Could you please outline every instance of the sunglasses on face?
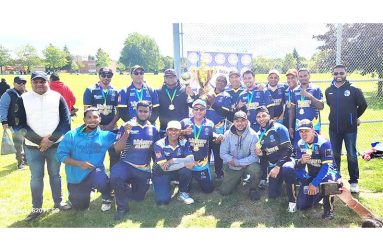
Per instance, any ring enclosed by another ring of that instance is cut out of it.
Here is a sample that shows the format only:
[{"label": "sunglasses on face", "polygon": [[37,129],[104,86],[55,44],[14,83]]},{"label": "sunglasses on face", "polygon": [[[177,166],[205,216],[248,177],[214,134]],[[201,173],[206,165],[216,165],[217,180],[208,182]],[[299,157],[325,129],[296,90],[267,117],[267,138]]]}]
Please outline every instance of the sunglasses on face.
[{"label": "sunglasses on face", "polygon": [[193,108],[193,111],[204,111],[207,109],[205,108]]},{"label": "sunglasses on face", "polygon": [[17,82],[18,85],[26,85],[26,81],[21,81],[23,82]]},{"label": "sunglasses on face", "polygon": [[333,75],[338,76],[336,75],[341,75],[341,76],[345,75],[345,72],[334,72]]},{"label": "sunglasses on face", "polygon": [[144,72],[142,71],[137,71],[132,74],[136,75],[144,75]]},{"label": "sunglasses on face", "polygon": [[101,77],[106,78],[112,78],[113,76],[113,74],[111,73],[104,73],[100,74]]}]

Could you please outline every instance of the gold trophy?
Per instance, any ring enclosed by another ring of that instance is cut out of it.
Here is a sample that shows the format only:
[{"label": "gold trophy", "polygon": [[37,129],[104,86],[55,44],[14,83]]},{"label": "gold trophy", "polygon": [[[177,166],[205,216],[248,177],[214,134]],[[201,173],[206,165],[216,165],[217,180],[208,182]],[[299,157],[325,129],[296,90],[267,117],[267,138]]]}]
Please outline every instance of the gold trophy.
[{"label": "gold trophy", "polygon": [[210,87],[209,86],[209,81],[211,80],[213,73],[214,70],[206,66],[206,61],[204,60],[203,53],[201,56],[201,66],[197,69],[196,74],[197,72],[197,80],[201,88],[200,93],[200,99],[207,100],[208,93],[213,89]]},{"label": "gold trophy", "polygon": [[[189,72],[184,72],[181,76],[180,82],[182,82],[180,83],[186,87],[189,87],[192,81],[192,74]],[[187,101],[189,103],[191,103],[193,100],[193,98],[189,95],[188,94]]]}]

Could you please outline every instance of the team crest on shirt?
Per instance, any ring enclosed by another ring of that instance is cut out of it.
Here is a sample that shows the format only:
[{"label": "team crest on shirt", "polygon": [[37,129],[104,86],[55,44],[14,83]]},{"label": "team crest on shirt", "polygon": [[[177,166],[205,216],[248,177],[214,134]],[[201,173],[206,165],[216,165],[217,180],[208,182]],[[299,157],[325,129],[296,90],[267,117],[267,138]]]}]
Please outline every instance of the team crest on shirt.
[{"label": "team crest on shirt", "polygon": [[156,159],[157,158],[161,158],[162,156],[161,152],[155,152]]},{"label": "team crest on shirt", "polygon": [[255,98],[260,98],[260,93],[258,91],[255,96]]},{"label": "team crest on shirt", "polygon": [[270,142],[274,142],[275,140],[275,139],[274,135],[270,135]]},{"label": "team crest on shirt", "polygon": [[325,152],[325,157],[332,157],[333,156],[332,149],[326,149]]},{"label": "team crest on shirt", "polygon": [[350,91],[349,90],[345,90],[344,92],[344,96],[350,96]]},{"label": "team crest on shirt", "polygon": [[204,131],[205,129],[205,135],[209,135],[209,128],[205,128]]}]

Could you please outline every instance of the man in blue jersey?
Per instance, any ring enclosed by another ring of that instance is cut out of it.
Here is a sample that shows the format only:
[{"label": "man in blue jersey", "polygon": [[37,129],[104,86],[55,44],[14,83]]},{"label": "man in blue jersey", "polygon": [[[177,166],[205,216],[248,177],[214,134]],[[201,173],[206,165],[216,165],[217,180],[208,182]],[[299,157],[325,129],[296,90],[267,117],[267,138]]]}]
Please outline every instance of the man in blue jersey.
[{"label": "man in blue jersey", "polygon": [[[296,126],[299,122],[299,121],[304,119],[308,119],[313,122],[314,130],[318,133],[320,133],[321,123],[320,112],[324,107],[323,96],[322,92],[319,87],[313,85],[310,81],[310,74],[309,69],[303,68],[298,70],[298,77],[300,84],[300,86],[294,90],[294,94],[292,100],[292,107],[290,114],[291,119],[296,121]],[[296,148],[296,145],[300,138],[299,132],[296,130],[294,137],[294,148]]]},{"label": "man in blue jersey", "polygon": [[271,97],[270,92],[261,88],[260,84],[255,84],[255,75],[252,71],[248,70],[243,73],[243,80],[247,88],[247,89],[240,94],[238,103],[235,111],[242,110],[248,114],[248,118],[250,125],[253,130],[258,131],[259,129],[259,125],[257,125],[256,117],[256,113],[255,111],[257,107],[261,106],[265,106],[270,109],[271,114],[273,117],[273,108],[274,104]]},{"label": "man in blue jersey", "polygon": [[99,110],[93,106],[85,110],[84,115],[84,124],[77,128],[66,133],[63,140],[60,143],[55,157],[61,162],[65,163],[65,168],[67,181],[67,185],[69,193],[69,201],[74,209],[83,210],[89,208],[90,198],[90,193],[94,188],[101,192],[102,196],[102,204],[101,211],[110,211],[112,199],[109,178],[105,171],[104,160],[106,152],[113,144],[116,139],[116,134],[112,132],[102,130],[98,127],[101,121],[101,116]]},{"label": "man in blue jersey", "polygon": [[145,72],[143,66],[136,65],[131,68],[131,74],[132,82],[129,86],[124,88],[120,90],[119,95],[118,101],[119,107],[118,111],[120,116],[124,122],[131,120],[133,118],[135,118],[137,113],[136,108],[137,103],[141,101],[147,101],[151,104],[152,108],[151,116],[149,120],[153,125],[158,117],[158,113],[159,101],[157,91],[152,89],[144,80],[144,76]]},{"label": "man in blue jersey", "polygon": [[272,119],[276,122],[283,124],[284,105],[284,95],[285,89],[288,87],[284,84],[278,83],[279,81],[279,73],[277,70],[273,69],[269,71],[268,78],[268,83],[266,86],[267,90],[270,92],[272,100],[274,103],[274,114]]},{"label": "man in blue jersey", "polygon": [[[89,107],[95,107],[99,109],[101,116],[100,129],[117,133],[117,126],[116,122],[118,121],[119,117],[116,112],[116,108],[118,105],[118,90],[111,86],[111,82],[113,75],[113,71],[108,68],[100,68],[99,73],[99,82],[92,86],[90,86],[84,91],[83,98],[84,110]],[[109,152],[110,162],[109,169],[119,160],[119,155],[115,151],[112,146],[108,151]]]},{"label": "man in blue jersey", "polygon": [[313,206],[323,199],[323,206],[324,212],[322,216],[323,219],[334,219],[333,206],[334,197],[330,195],[322,196],[319,192],[319,187],[321,182],[326,182],[331,181],[336,182],[340,180],[340,176],[334,167],[334,163],[333,152],[331,148],[331,143],[326,139],[315,132],[312,121],[304,119],[299,122],[297,128],[301,138],[298,142],[297,146],[296,167],[296,172],[298,180],[301,183],[297,199],[297,208],[300,210],[304,210]]},{"label": "man in blue jersey", "polygon": [[117,207],[117,211],[115,215],[115,220],[121,220],[125,216],[129,209],[128,204],[129,199],[140,201],[144,199],[150,184],[151,170],[150,163],[153,157],[153,146],[155,142],[159,140],[159,133],[155,127],[148,120],[151,115],[151,104],[147,101],[138,101],[136,108],[137,114],[135,118],[123,125],[120,129],[117,136],[119,140],[114,146],[117,152],[121,152],[121,159],[113,167],[111,171],[111,185],[115,192],[115,196]]},{"label": "man in blue jersey", "polygon": [[230,94],[231,98],[231,102],[232,102],[230,110],[227,116],[227,119],[232,122],[233,122],[234,112],[240,95],[244,89],[241,84],[240,73],[236,70],[229,72],[229,85],[226,91]]},{"label": "man in blue jersey", "polygon": [[[160,105],[159,109],[160,133],[162,137],[165,135],[167,124],[170,121],[175,120],[180,121],[185,118],[189,116],[189,106],[187,89],[191,87],[186,87],[180,84],[177,78],[177,75],[174,69],[166,69],[164,72],[164,84],[161,88],[157,90]],[[189,105],[191,106],[192,101]]]},{"label": "man in blue jersey", "polygon": [[[231,98],[229,94],[225,91],[224,91],[227,84],[227,78],[223,75],[218,75],[216,79],[216,85],[213,94],[209,94],[207,100],[207,105],[206,118],[210,120],[214,123],[214,132],[218,135],[223,135],[225,131],[226,127],[226,117],[230,109],[231,103]],[[216,176],[217,179],[222,179],[224,175],[222,168],[223,164],[222,160],[220,156],[220,145],[221,141],[215,140],[210,143],[210,148],[213,152],[214,158],[214,164]]]},{"label": "man in blue jersey", "polygon": [[155,157],[155,164],[152,173],[155,200],[158,205],[167,204],[171,201],[171,181],[175,180],[179,182],[178,200],[182,201],[186,204],[190,204],[194,203],[193,198],[187,193],[189,192],[192,180],[192,170],[194,166],[194,158],[189,143],[186,139],[180,139],[181,127],[181,123],[178,121],[169,121],[166,130],[166,136],[155,143],[154,147]]},{"label": "man in blue jersey", "polygon": [[293,141],[295,133],[295,120],[294,122],[292,118],[290,121],[290,110],[296,108],[292,108],[292,99],[294,92],[294,91],[298,86],[299,85],[297,75],[298,77],[298,71],[295,69],[290,69],[286,72],[287,82],[288,86],[285,91],[285,95],[284,99],[285,103],[285,107],[283,120],[283,124],[287,129],[288,127],[291,142],[293,143]]},{"label": "man in blue jersey", "polygon": [[190,144],[194,156],[195,164],[193,171],[193,178],[196,179],[200,186],[202,191],[206,193],[211,193],[214,189],[211,177],[209,166],[209,145],[211,141],[215,138],[221,141],[223,137],[222,135],[216,135],[214,132],[214,126],[213,122],[205,117],[206,113],[206,108],[207,106],[205,100],[198,99],[192,103],[192,108],[193,118],[186,118],[181,121],[182,129],[182,135],[185,136]]},{"label": "man in blue jersey", "polygon": [[269,184],[268,191],[268,198],[276,198],[280,195],[280,191],[282,183],[285,182],[289,202],[288,211],[291,212],[296,212],[296,206],[295,189],[296,177],[294,169],[295,162],[291,155],[293,150],[286,127],[270,119],[270,115],[268,110],[265,106],[261,106],[256,109],[256,119],[260,126],[259,139],[256,145],[256,153],[260,158],[260,163],[263,174],[262,178],[267,179]]}]

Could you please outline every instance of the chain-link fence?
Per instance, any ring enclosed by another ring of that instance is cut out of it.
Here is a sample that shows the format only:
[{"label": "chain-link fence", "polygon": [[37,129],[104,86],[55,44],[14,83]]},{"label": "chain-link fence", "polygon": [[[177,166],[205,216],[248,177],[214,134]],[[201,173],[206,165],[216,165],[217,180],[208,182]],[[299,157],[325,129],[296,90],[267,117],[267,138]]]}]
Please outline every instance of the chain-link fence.
[{"label": "chain-link fence", "polygon": [[[362,123],[359,128],[358,141],[358,151],[361,152],[371,147],[371,142],[379,141],[383,142],[383,100],[381,87],[383,82],[383,24],[180,24],[181,63],[180,64],[181,71],[185,71],[191,67],[198,67],[201,54],[208,54],[205,58],[207,65],[211,67],[219,68],[221,72],[227,72],[233,68],[240,70],[248,69],[244,65],[248,60],[241,60],[243,55],[251,55],[251,67],[256,74],[256,82],[267,82],[267,74],[270,69],[276,69],[283,73],[292,68],[308,68],[311,72],[311,81],[321,87],[323,93],[332,80],[331,69],[337,64],[342,63],[348,67],[348,80],[363,90],[369,107],[361,118]],[[326,104],[322,113],[322,133],[328,138],[328,118],[329,108]],[[286,82],[284,73],[281,77],[280,82]]]}]

